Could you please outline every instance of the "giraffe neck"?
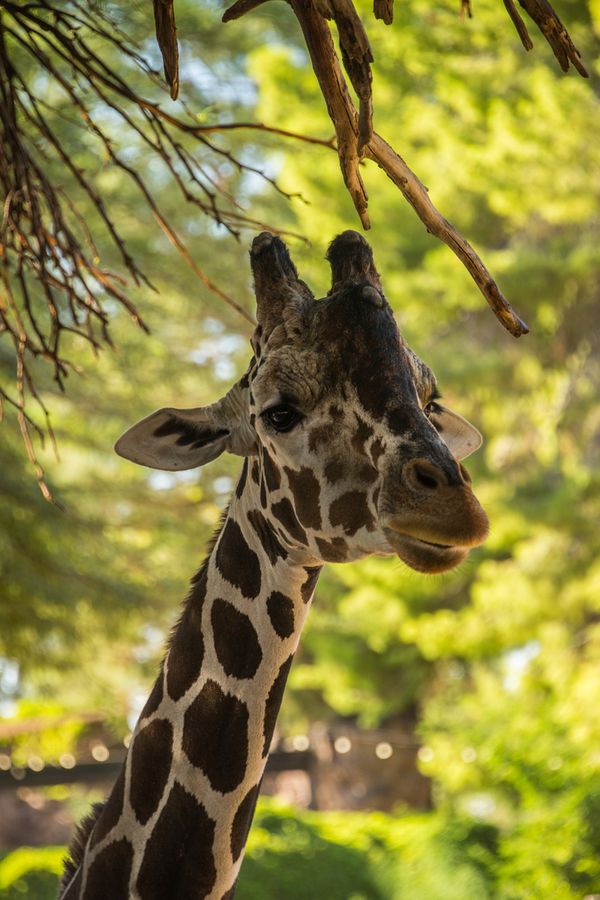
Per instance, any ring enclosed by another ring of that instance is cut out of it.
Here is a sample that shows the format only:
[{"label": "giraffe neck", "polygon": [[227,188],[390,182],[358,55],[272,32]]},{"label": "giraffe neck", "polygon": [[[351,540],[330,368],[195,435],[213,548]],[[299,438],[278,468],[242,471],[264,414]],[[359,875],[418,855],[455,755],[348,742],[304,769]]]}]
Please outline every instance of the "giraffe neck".
[{"label": "giraffe neck", "polygon": [[99,898],[157,900],[195,897],[216,900],[232,897],[287,676],[305,620],[321,566],[278,533],[268,517],[264,488],[248,474],[248,461],[212,550],[195,578],[160,674],[138,722],[122,773],[92,831],[78,873],[62,898]]}]

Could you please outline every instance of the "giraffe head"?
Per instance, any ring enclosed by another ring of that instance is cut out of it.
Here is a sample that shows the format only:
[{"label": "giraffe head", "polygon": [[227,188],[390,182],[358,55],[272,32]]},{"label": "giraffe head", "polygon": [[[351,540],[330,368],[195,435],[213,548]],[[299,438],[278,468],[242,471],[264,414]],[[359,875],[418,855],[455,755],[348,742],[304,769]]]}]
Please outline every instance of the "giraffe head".
[{"label": "giraffe head", "polygon": [[221,400],[206,408],[158,410],[127,431],[116,444],[117,453],[138,463],[160,469],[181,470],[203,465],[225,451],[247,457],[242,478],[255,485],[259,515],[287,544],[296,544],[318,561],[347,561],[372,553],[396,555],[415,570],[432,573],[454,568],[487,534],[489,521],[471,489],[470,477],[459,461],[479,447],[482,438],[476,428],[440,404],[435,375],[403,341],[383,292],[369,245],[360,234],[347,230],[332,242],[327,256],[332,268],[332,286],[326,298],[316,300],[298,275],[283,241],[263,232],[252,242],[251,257],[257,301],[257,325],[252,341],[254,354],[246,373]]}]

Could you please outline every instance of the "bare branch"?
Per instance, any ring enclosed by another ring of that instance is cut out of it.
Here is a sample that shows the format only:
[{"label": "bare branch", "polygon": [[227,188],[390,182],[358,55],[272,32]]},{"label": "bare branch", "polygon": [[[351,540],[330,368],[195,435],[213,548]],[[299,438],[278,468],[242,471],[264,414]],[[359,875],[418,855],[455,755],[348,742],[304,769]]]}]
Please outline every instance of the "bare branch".
[{"label": "bare branch", "polygon": [[[136,187],[157,224],[208,291],[251,324],[253,319],[240,303],[211,280],[196,261],[152,194],[144,169],[125,161],[107,128],[103,110],[109,109],[133,138],[131,145],[141,146],[162,163],[183,200],[238,239],[242,229],[278,229],[243,213],[221,172],[223,162],[236,172],[257,175],[288,199],[294,195],[281,189],[276,180],[239,157],[214,136],[238,128],[332,147],[334,141],[304,136],[256,122],[199,123],[184,107],[185,116],[173,116],[131,87],[130,72],[140,71],[155,84],[161,84],[157,75],[99,4],[46,0],[24,3],[2,0],[0,15],[0,262],[0,335],[9,340],[16,367],[17,392],[0,387],[0,399],[17,408],[23,440],[32,463],[38,467],[31,435],[52,434],[28,360],[42,359],[52,367],[54,379],[61,389],[70,370],[78,371],[62,350],[62,336],[67,332],[85,339],[96,353],[104,345],[112,346],[106,302],[112,300],[125,309],[142,328],[146,328],[129,294],[125,274],[136,283],[150,284],[130,253],[102,194],[62,141],[55,123],[62,119],[81,129],[84,139],[95,138],[107,163],[121,170]],[[155,0],[156,22],[172,96],[177,90],[177,48],[172,0]],[[66,98],[72,115],[38,97],[29,72],[45,72],[57,94]],[[90,207],[105,230],[105,236],[120,255],[123,272],[115,272],[100,265],[98,222],[89,218]],[[123,66],[111,67],[100,49],[100,41],[121,53]],[[46,424],[42,428],[34,424],[26,409],[28,400],[38,404]],[[69,180],[49,177],[59,163],[77,189],[70,197]],[[41,468],[36,469],[44,496],[49,496]],[[85,217],[80,211],[82,196],[88,200]],[[22,65],[23,53],[34,62],[30,67]]]},{"label": "bare branch", "polygon": [[335,20],[338,31],[343,63],[352,85],[359,99],[359,120],[358,155],[362,155],[364,148],[370,141],[373,131],[372,77],[371,66],[373,56],[366,32],[351,0],[317,0],[317,8],[324,18]]},{"label": "bare branch", "polygon": [[179,91],[179,59],[174,10],[174,0],[153,0],[156,35],[163,59],[165,78],[169,86],[171,99],[176,99]]},{"label": "bare branch", "polygon": [[516,338],[529,332],[528,327],[516,313],[502,293],[482,261],[468,242],[439,212],[432,203],[424,186],[398,154],[379,135],[375,135],[367,151],[368,156],[380,166],[401,191],[425,225],[428,231],[448,245],[465,266],[498,319],[507,330]]},{"label": "bare branch", "polygon": [[568,71],[570,62],[584,78],[590,77],[582,62],[580,53],[573,43],[569,34],[552,7],[547,0],[519,0],[520,4],[534,21],[544,36],[552,49],[563,71]]},{"label": "bare branch", "polygon": [[392,24],[393,20],[393,4],[394,0],[374,0],[374,13],[375,17],[384,21],[386,25]]},{"label": "bare branch", "polygon": [[336,130],[338,155],[344,180],[364,229],[371,227],[367,210],[368,202],[367,193],[359,169],[360,158],[358,150],[358,116],[351,100],[327,24],[312,3],[304,0],[289,0],[302,29],[313,67],[326,103],[330,117]]},{"label": "bare branch", "polygon": [[[418,215],[428,231],[448,245],[464,265],[502,325],[516,337],[528,332],[528,327],[512,308],[478,255],[465,238],[443,217],[430,200],[427,190],[398,153],[376,133],[372,133],[367,143],[362,146],[361,119],[351,99],[325,18],[341,18],[344,11],[344,28],[347,33],[356,28],[354,42],[366,53],[361,24],[359,30],[354,16],[349,13],[350,0],[289,0],[304,35],[311,61],[337,135],[337,150],[344,179],[364,229],[368,229],[370,224],[367,209],[367,194],[359,169],[362,156],[375,161],[399,189]],[[348,48],[351,39],[346,35],[344,39]],[[347,53],[343,61],[348,64]]]},{"label": "bare branch", "polygon": [[503,0],[506,9],[518,33],[524,48],[528,51],[532,50],[534,45],[529,35],[527,28],[514,4],[513,0]]},{"label": "bare branch", "polygon": [[238,0],[222,15],[222,21],[225,23],[239,18],[266,2],[266,0]]}]

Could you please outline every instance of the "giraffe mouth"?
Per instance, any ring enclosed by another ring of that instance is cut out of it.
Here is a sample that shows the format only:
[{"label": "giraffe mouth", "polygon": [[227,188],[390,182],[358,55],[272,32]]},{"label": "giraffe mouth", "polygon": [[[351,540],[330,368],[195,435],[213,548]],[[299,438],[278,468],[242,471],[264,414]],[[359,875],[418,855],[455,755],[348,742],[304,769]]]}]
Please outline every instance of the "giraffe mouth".
[{"label": "giraffe mouth", "polygon": [[428,574],[434,574],[451,570],[464,560],[468,554],[470,548],[435,542],[400,532],[388,527],[385,532],[388,541],[395,554],[405,563],[414,570]]},{"label": "giraffe mouth", "polygon": [[414,538],[421,543],[425,544],[429,546],[441,549],[452,549],[452,545],[449,544],[437,543],[430,541],[425,540],[421,538]]}]

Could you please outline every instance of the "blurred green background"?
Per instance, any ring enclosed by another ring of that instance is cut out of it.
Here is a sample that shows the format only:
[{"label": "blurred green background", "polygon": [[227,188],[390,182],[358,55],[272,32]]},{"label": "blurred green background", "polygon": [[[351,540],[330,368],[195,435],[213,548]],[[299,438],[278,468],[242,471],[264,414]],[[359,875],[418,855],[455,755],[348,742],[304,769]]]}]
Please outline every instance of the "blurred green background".
[{"label": "blurred green background", "polygon": [[[366,733],[400,719],[415,729],[420,772],[433,780],[429,811],[318,812],[297,810],[267,798],[259,808],[236,896],[241,900],[361,900],[576,899],[600,890],[600,3],[571,0],[556,5],[592,73],[589,81],[563,74],[540,36],[526,55],[500,3],[476,0],[473,19],[462,23],[454,2],[402,0],[391,28],[373,20],[368,3],[361,3],[374,52],[375,126],[426,183],[437,206],[472,242],[532,331],[517,342],[501,329],[455,256],[430,236],[390,183],[373,165],[365,165],[376,262],[405,338],[436,372],[445,398],[484,432],[485,444],[467,465],[491,521],[490,539],[459,570],[444,576],[421,577],[389,558],[326,568],[288,685],[280,722],[281,737],[292,741],[316,723],[348,723]],[[117,348],[95,356],[73,337],[70,350],[84,370],[61,395],[41,367],[38,374],[57,435],[60,458],[40,448],[50,484],[65,513],[41,498],[10,408],[5,411],[0,452],[0,708],[7,721],[51,718],[55,726],[0,740],[0,766],[25,768],[33,758],[48,764],[78,753],[90,730],[81,713],[96,714],[117,743],[126,738],[162,655],[162,643],[240,466],[232,457],[184,477],[140,470],[112,454],[112,443],[129,424],[162,405],[197,406],[218,398],[246,365],[248,325],[195,280],[156,227],[133,186],[101,156],[93,134],[74,119],[65,98],[48,88],[47,101],[64,145],[94,179],[136,258],[161,293],[138,288],[131,293],[152,330],[148,338],[116,308],[112,319]],[[285,4],[268,4],[239,23],[220,25],[223,4],[208,0],[179,0],[177,10],[182,59],[182,96],[199,120],[251,119],[328,139],[332,131],[296,25]],[[287,239],[301,273],[319,297],[328,290],[325,248],[336,232],[358,226],[332,151],[249,132],[235,132],[226,144],[300,198],[289,201],[263,181],[219,162],[214,169],[252,216],[310,239]],[[179,228],[194,256],[211,277],[247,308],[252,308],[246,232],[239,243],[180,202],[161,169],[131,135],[117,135]],[[0,862],[0,898],[53,898],[63,847],[6,848]],[[158,68],[147,4],[136,3],[110,9]],[[90,802],[87,793],[47,788],[76,818]],[[143,87],[172,112],[179,108],[152,84]],[[0,371],[10,378],[11,354],[0,346]],[[100,240],[103,264],[112,265],[112,248]]]}]

